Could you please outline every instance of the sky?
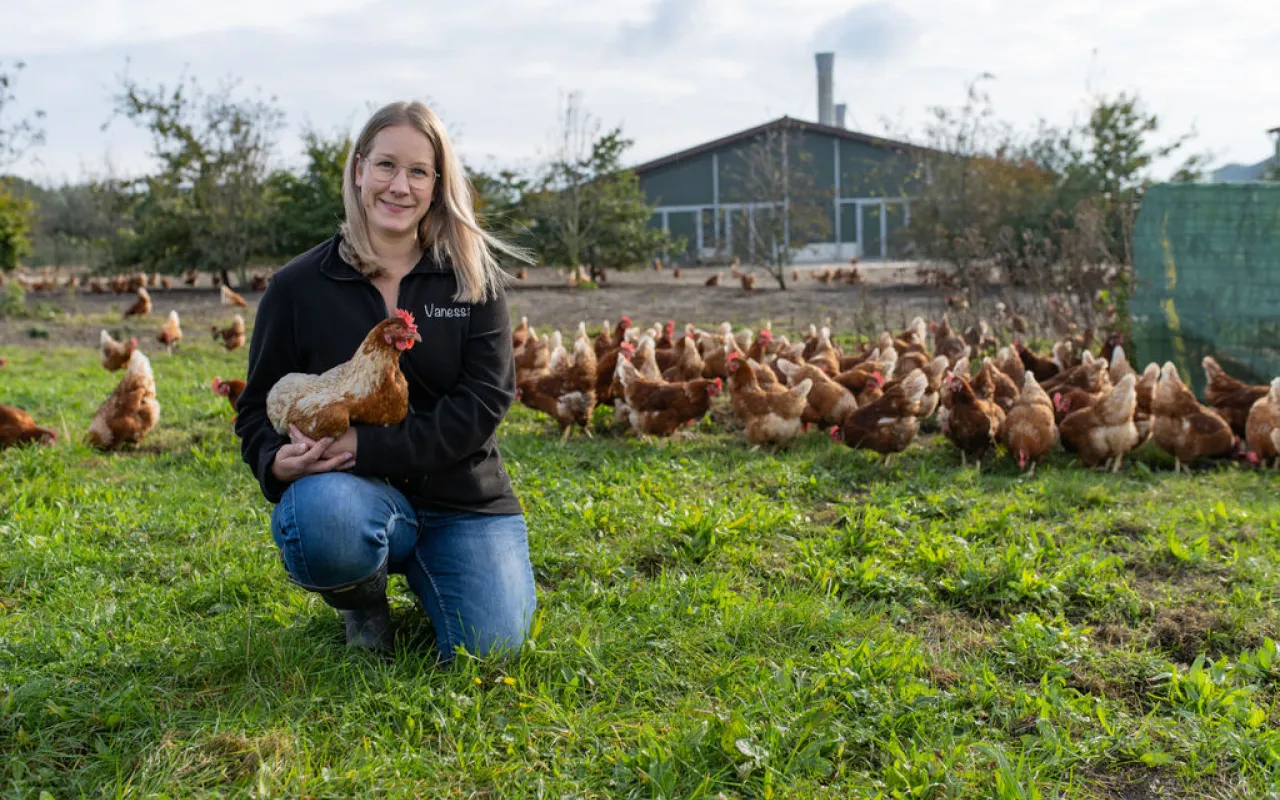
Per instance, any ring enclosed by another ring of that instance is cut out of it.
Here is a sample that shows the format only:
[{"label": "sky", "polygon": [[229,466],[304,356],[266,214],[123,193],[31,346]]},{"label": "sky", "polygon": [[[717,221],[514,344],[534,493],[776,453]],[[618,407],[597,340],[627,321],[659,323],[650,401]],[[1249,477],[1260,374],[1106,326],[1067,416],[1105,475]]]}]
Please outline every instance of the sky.
[{"label": "sky", "polygon": [[817,120],[814,52],[835,51],[834,100],[849,104],[848,127],[871,134],[920,138],[931,107],[960,105],[968,82],[984,72],[996,116],[1026,130],[1042,119],[1061,126],[1081,118],[1091,93],[1137,92],[1169,136],[1195,131],[1194,149],[1211,153],[1213,165],[1257,162],[1273,152],[1266,130],[1280,125],[1280,12],[1255,0],[1086,0],[1041,5],[1017,0],[495,0],[218,0],[58,0],[56,14],[47,0],[5,0],[0,5],[0,71],[25,61],[0,127],[42,109],[47,142],[7,171],[50,184],[105,172],[138,176],[151,167],[149,134],[111,112],[122,74],[145,86],[172,85],[186,75],[209,87],[235,79],[240,98],[271,98],[286,115],[277,150],[282,166],[301,163],[300,131],[355,131],[373,109],[391,100],[423,99],[443,117],[465,161],[475,166],[530,167],[550,151],[567,93],[578,93],[583,108],[607,127],[618,125],[634,142],[625,159],[635,165],[784,115]]}]

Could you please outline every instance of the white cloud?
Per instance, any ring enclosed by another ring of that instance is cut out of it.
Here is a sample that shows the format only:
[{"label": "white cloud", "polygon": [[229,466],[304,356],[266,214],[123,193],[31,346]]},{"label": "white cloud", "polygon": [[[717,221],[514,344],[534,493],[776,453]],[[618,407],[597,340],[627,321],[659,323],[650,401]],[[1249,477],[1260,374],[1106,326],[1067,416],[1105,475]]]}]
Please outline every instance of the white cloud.
[{"label": "white cloud", "polygon": [[54,12],[47,0],[7,0],[0,8],[0,52],[23,52],[28,54],[70,52],[83,48],[123,43],[159,41],[249,26],[264,29],[280,29],[310,19],[369,6],[374,0],[307,0],[303,2],[262,2],[258,0],[99,0],[59,0]]},{"label": "white cloud", "polygon": [[130,73],[144,83],[173,82],[185,70],[207,84],[232,74],[276,97],[289,118],[281,155],[297,157],[297,133],[305,122],[323,129],[356,127],[372,106],[403,97],[429,98],[456,134],[465,158],[525,164],[547,149],[563,94],[576,90],[605,125],[621,124],[636,144],[629,154],[637,163],[784,115],[816,118],[813,50],[823,44],[836,48],[835,100],[848,103],[851,127],[882,134],[887,119],[897,128],[918,130],[930,105],[960,103],[965,83],[984,70],[997,75],[990,87],[997,114],[1026,128],[1042,117],[1060,124],[1081,113],[1088,91],[1137,90],[1171,135],[1196,127],[1198,149],[1212,149],[1220,161],[1257,161],[1271,151],[1264,131],[1280,123],[1280,50],[1280,16],[1249,0],[1219,0],[1210,15],[1199,2],[1083,0],[1064,6],[1033,6],[1011,0],[876,0],[851,6],[843,0],[630,0],[476,0],[463,4],[324,0],[307,4],[71,0],[56,17],[37,12],[34,0],[9,0],[0,10],[0,52],[29,63],[17,87],[22,109],[44,108],[49,143],[17,171],[30,177],[75,177],[83,164],[95,168],[108,150],[121,168],[135,172],[146,167],[147,136],[118,120],[104,133],[98,128],[110,115],[114,77],[131,58]]}]

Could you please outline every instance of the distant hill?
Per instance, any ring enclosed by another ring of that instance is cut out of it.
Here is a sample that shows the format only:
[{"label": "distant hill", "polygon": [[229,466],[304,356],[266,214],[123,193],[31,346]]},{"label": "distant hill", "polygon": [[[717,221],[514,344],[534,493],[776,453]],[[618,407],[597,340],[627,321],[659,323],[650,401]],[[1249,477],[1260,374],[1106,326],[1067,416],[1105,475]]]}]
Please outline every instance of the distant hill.
[{"label": "distant hill", "polygon": [[1274,156],[1252,165],[1228,164],[1212,172],[1210,177],[1212,182],[1217,183],[1243,182],[1261,180],[1269,168],[1276,160]]}]

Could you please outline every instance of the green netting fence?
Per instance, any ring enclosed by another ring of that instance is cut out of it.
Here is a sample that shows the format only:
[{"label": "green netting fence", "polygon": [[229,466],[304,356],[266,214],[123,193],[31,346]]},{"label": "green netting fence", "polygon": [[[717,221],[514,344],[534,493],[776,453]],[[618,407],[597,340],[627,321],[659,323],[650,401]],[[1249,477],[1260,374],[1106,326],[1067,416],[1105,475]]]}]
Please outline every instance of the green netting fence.
[{"label": "green netting fence", "polygon": [[1138,364],[1173,360],[1184,377],[1190,377],[1197,392],[1203,392],[1204,377],[1200,362],[1204,355],[1214,355],[1230,374],[1253,383],[1265,383],[1280,374],[1280,183],[1157,185],[1148,191],[1137,220],[1134,237],[1135,288],[1132,302],[1133,338]]}]

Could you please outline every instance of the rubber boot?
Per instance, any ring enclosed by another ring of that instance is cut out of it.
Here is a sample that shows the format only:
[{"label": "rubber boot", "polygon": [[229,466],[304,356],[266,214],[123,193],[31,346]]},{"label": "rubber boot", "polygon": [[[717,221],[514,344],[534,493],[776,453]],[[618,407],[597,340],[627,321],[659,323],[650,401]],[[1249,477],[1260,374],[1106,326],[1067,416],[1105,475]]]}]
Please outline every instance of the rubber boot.
[{"label": "rubber boot", "polygon": [[359,583],[339,590],[320,593],[325,602],[342,613],[345,623],[346,642],[348,646],[372,650],[384,654],[391,654],[394,649],[394,642],[389,605],[386,595],[387,571],[385,563],[380,569],[367,579]]}]

